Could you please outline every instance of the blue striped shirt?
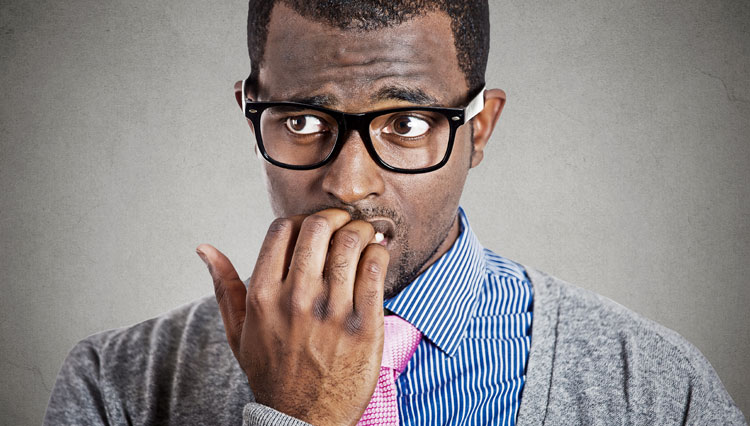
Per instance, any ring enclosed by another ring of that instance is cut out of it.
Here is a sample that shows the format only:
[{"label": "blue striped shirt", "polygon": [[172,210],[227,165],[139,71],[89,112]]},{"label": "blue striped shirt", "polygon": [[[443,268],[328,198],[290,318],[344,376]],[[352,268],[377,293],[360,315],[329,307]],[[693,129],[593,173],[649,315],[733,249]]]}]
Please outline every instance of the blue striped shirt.
[{"label": "blue striped shirt", "polygon": [[384,302],[384,307],[406,320],[422,332],[424,337],[397,382],[400,420],[402,425],[514,425],[520,401],[519,397],[524,384],[526,363],[529,351],[532,302],[531,284],[522,266],[483,248],[469,226],[465,213],[459,208],[460,235],[450,249],[398,295]]}]

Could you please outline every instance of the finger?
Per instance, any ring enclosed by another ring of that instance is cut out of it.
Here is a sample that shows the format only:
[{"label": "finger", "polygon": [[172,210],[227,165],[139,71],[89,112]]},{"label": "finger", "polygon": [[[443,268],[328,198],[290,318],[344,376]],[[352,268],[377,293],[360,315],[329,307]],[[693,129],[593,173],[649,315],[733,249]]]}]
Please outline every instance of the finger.
[{"label": "finger", "polygon": [[363,252],[359,262],[354,287],[354,306],[355,318],[360,318],[362,323],[357,325],[362,328],[372,328],[378,324],[382,325],[384,285],[389,261],[389,254],[386,248],[379,244],[369,244]]},{"label": "finger", "polygon": [[326,283],[328,292],[328,312],[337,315],[350,314],[354,308],[353,297],[354,284],[361,255],[366,246],[373,240],[375,233],[374,227],[370,223],[360,220],[356,220],[348,223],[333,234],[324,272],[324,279]]},{"label": "finger", "polygon": [[310,298],[320,293],[322,289],[322,275],[328,250],[333,233],[350,221],[350,216],[347,211],[338,209],[326,209],[305,218],[302,222],[290,264],[289,274],[286,282],[290,283],[288,290],[297,298],[305,299]]},{"label": "finger", "polygon": [[260,290],[267,283],[279,284],[286,276],[300,226],[305,216],[301,215],[288,218],[277,218],[270,225],[259,252],[255,267],[250,281],[251,285],[250,291]]},{"label": "finger", "polygon": [[233,265],[225,255],[211,245],[202,244],[197,247],[196,252],[206,264],[213,279],[215,294],[225,328],[226,335],[231,348],[236,354],[239,347],[241,334],[246,311],[245,306],[246,290]]}]

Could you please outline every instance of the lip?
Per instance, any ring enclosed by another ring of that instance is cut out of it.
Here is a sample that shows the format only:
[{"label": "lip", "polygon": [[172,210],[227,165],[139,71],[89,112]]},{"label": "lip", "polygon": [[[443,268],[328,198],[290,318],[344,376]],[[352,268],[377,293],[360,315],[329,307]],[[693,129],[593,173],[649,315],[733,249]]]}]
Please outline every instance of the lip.
[{"label": "lip", "polygon": [[387,249],[395,234],[396,228],[394,223],[391,219],[380,217],[368,219],[367,220],[373,227],[375,231],[383,234],[384,238],[379,244],[384,245]]}]

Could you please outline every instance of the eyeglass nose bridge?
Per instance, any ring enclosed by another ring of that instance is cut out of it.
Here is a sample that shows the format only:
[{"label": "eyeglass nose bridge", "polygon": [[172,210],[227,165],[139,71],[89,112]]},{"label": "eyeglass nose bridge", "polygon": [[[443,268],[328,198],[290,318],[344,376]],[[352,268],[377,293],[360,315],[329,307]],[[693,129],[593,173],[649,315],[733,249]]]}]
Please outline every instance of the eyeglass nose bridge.
[{"label": "eyeglass nose bridge", "polygon": [[350,138],[349,134],[352,130],[357,132],[371,159],[380,166],[388,169],[392,168],[382,160],[378,155],[372,142],[369,127],[371,122],[375,116],[371,113],[346,113],[340,112],[336,118],[339,125],[339,129],[336,141],[332,152],[326,161],[329,164],[335,160],[345,144]]},{"label": "eyeglass nose bridge", "polygon": [[364,139],[365,133],[369,134],[369,125],[373,118],[372,113],[345,113],[341,112],[338,120],[341,131],[347,133],[351,130],[355,130],[359,132],[361,137]]}]

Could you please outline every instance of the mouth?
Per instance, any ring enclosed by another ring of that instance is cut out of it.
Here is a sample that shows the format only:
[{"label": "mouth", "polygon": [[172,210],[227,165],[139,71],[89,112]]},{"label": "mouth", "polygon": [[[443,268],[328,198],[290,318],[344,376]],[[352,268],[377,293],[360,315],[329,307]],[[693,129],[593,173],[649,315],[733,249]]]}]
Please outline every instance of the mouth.
[{"label": "mouth", "polygon": [[373,242],[374,242],[388,248],[395,235],[395,224],[391,220],[384,218],[374,218],[366,220],[373,226],[376,233]]}]

